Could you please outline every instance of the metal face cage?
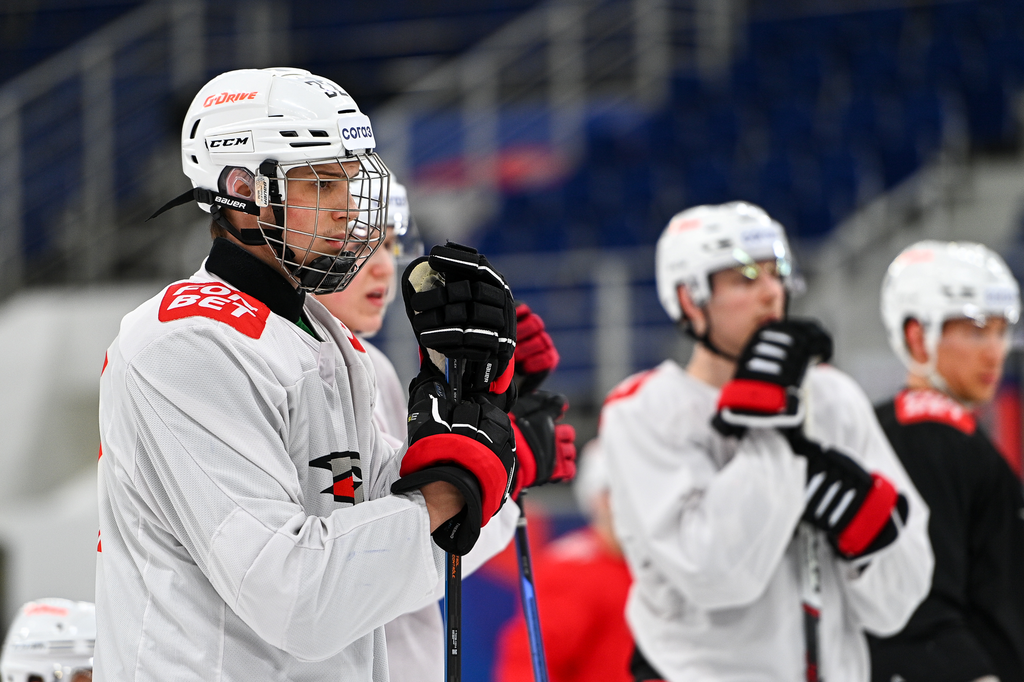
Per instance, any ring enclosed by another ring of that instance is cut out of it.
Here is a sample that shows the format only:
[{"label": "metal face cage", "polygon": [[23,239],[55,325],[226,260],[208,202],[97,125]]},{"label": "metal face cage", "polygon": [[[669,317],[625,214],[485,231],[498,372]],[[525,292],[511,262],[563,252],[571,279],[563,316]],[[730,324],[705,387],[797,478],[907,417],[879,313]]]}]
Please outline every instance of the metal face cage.
[{"label": "metal face cage", "polygon": [[271,246],[284,269],[299,287],[310,294],[328,294],[344,289],[363,265],[384,242],[391,173],[375,152],[283,164],[271,161],[261,164],[255,187],[256,205],[272,207],[274,219],[273,224],[261,218],[258,223],[267,244]]}]

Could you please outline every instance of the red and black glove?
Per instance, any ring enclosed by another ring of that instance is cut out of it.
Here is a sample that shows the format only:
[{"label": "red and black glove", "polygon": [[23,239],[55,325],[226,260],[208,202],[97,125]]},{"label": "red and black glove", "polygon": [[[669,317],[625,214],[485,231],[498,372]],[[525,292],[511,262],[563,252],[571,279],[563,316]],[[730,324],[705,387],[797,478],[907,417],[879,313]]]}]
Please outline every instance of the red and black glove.
[{"label": "red and black glove", "polygon": [[464,555],[471,550],[479,536],[480,530],[500,508],[511,489],[515,468],[515,440],[508,415],[478,394],[454,405],[449,387],[440,373],[426,363],[410,389],[409,446],[402,461],[399,480],[392,484],[392,493],[402,493],[417,489],[430,482],[445,481],[459,489],[467,503],[460,513],[437,528],[432,535],[436,544],[450,554]]},{"label": "red and black glove", "polygon": [[507,410],[515,400],[514,394],[504,395],[510,389],[514,366],[512,359],[516,343],[516,317],[511,291],[501,274],[491,266],[487,259],[472,248],[449,242],[444,246],[433,246],[429,255],[413,260],[404,273],[402,287],[407,312],[424,357],[432,350],[448,358],[467,360],[461,384],[466,394],[485,393],[500,397],[495,403]]},{"label": "red and black glove", "polygon": [[517,469],[512,495],[517,500],[522,489],[550,482],[570,481],[576,474],[575,428],[568,424],[558,423],[569,406],[565,396],[545,391],[536,391],[520,396],[512,411],[512,427],[515,434]]},{"label": "red and black glove", "polygon": [[711,424],[724,435],[742,435],[747,427],[795,427],[803,422],[803,411],[800,406],[799,391],[808,367],[814,361],[827,361],[832,355],[832,340],[828,333],[813,320],[788,319],[769,322],[755,332],[740,355],[733,380],[724,385],[719,398],[718,411]]},{"label": "red and black glove", "polygon": [[[802,519],[823,531],[837,552],[845,558],[850,559],[873,553],[889,545],[896,539],[908,513],[907,499],[898,492],[890,481],[880,474],[868,472],[851,458],[835,449],[825,449],[819,444],[806,438],[799,430],[793,429],[786,432],[794,452],[807,458],[807,472],[806,505]],[[894,510],[901,520],[896,523]]]},{"label": "red and black glove", "polygon": [[514,354],[515,374],[522,379],[519,382],[519,392],[524,394],[536,390],[547,376],[557,367],[560,357],[551,337],[547,332],[542,318],[531,310],[526,303],[518,303],[515,308],[517,320],[517,343]]}]

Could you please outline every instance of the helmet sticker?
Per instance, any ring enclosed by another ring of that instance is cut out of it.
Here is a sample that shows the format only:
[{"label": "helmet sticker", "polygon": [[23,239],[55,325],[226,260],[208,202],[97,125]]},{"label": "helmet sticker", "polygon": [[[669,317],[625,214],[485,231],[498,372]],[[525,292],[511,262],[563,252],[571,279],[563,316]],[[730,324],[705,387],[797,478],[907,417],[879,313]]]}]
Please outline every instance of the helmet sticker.
[{"label": "helmet sticker", "polygon": [[320,88],[328,98],[338,97],[340,95],[346,94],[345,91],[335,84],[333,82],[313,76],[308,76],[302,79],[306,83],[312,86]]},{"label": "helmet sticker", "polygon": [[233,93],[223,92],[218,95],[211,95],[204,100],[203,107],[208,107],[222,104],[247,100],[253,100],[259,94],[257,90],[251,92]]},{"label": "helmet sticker", "polygon": [[363,114],[355,113],[339,117],[338,121],[339,133],[341,137],[343,146],[349,151],[375,148],[376,144],[369,118]]},{"label": "helmet sticker", "polygon": [[254,150],[252,131],[240,131],[242,132],[215,135],[206,138],[206,144],[211,154],[220,153],[253,152]]}]

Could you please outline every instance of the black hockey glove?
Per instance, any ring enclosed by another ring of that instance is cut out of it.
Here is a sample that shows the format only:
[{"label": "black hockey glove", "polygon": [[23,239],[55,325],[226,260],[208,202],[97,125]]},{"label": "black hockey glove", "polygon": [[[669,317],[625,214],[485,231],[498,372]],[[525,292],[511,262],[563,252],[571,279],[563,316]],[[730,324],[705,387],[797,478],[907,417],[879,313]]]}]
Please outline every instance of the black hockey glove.
[{"label": "black hockey glove", "polygon": [[828,333],[813,320],[787,319],[768,323],[756,331],[740,355],[734,378],[723,387],[719,398],[718,411],[712,422],[714,427],[725,435],[742,435],[746,427],[793,427],[802,423],[804,415],[800,405],[799,390],[808,367],[814,361],[827,361],[832,355],[832,340]]},{"label": "black hockey glove", "polygon": [[575,429],[570,424],[558,423],[569,406],[565,396],[545,391],[536,391],[519,397],[511,413],[516,442],[517,471],[512,496],[516,500],[522,489],[550,482],[562,482],[572,480],[576,473]]},{"label": "black hockey glove", "polygon": [[513,368],[511,361],[516,343],[516,315],[511,291],[501,274],[492,267],[485,257],[471,248],[449,242],[444,246],[433,246],[429,255],[412,261],[403,275],[402,289],[408,315],[425,359],[433,351],[445,357],[467,360],[461,384],[466,393],[489,393],[496,404],[507,411],[515,399],[514,393],[504,395],[510,390]]},{"label": "black hockey glove", "polygon": [[459,489],[467,503],[461,512],[437,528],[432,535],[436,544],[450,554],[464,555],[471,550],[479,536],[480,530],[500,508],[510,491],[515,469],[515,443],[508,415],[478,395],[453,405],[450,389],[440,373],[427,364],[410,388],[409,445],[402,461],[399,480],[391,486],[392,493],[402,493],[417,489],[430,482],[445,481]]},{"label": "black hockey glove", "polygon": [[[823,531],[838,554],[849,560],[875,552],[894,542],[907,517],[908,505],[906,498],[898,492],[890,481],[880,474],[868,472],[850,457],[834,449],[827,449],[807,438],[797,429],[785,431],[794,452],[807,458],[806,505],[802,519]],[[899,515],[899,525],[894,518],[894,511]]]}]

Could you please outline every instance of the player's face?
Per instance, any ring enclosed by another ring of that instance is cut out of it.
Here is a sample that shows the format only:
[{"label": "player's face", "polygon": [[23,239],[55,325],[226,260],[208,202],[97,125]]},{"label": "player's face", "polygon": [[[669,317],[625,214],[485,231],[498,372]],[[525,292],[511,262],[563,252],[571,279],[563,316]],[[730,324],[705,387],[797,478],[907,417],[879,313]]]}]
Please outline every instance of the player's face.
[{"label": "player's face", "polygon": [[777,271],[775,261],[761,261],[756,267],[746,266],[715,272],[711,277],[712,296],[705,308],[710,325],[711,341],[726,353],[738,356],[756,329],[770,321],[781,319],[784,313],[785,292],[782,280]]},{"label": "player's face", "polygon": [[951,393],[954,397],[967,402],[986,402],[994,397],[1002,376],[1004,362],[1008,351],[1008,323],[1003,317],[987,318],[983,326],[970,319],[959,319],[947,321],[944,326],[937,350],[936,370],[945,380]]},{"label": "player's face", "polygon": [[[337,255],[343,250],[358,250],[344,244],[349,222],[357,217],[357,205],[349,190],[349,178],[354,178],[360,172],[360,162],[340,162],[299,166],[288,171],[287,202],[287,244],[302,260],[302,254],[307,248],[322,254]],[[306,260],[311,260],[317,256],[311,253]]]},{"label": "player's face", "polygon": [[386,307],[391,297],[395,282],[394,244],[397,239],[389,227],[384,243],[365,263],[353,279],[345,289],[336,293],[318,296],[319,300],[328,308],[330,312],[354,332],[362,334],[373,334],[381,328]]}]

